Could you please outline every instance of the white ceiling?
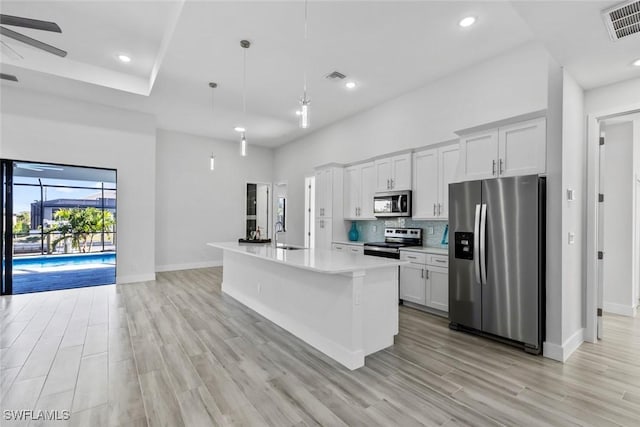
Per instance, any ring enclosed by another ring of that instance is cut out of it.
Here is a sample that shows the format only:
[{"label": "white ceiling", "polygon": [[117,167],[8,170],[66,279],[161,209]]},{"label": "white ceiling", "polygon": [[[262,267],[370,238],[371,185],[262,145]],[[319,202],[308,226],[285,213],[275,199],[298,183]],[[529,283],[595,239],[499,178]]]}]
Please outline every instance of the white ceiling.
[{"label": "white ceiling", "polygon": [[[70,52],[64,60],[12,41],[12,46],[26,57],[22,60],[1,55],[2,71],[18,75],[22,87],[154,114],[160,127],[229,140],[238,138],[232,127],[245,124],[249,143],[274,147],[351,115],[532,40],[540,40],[585,88],[640,76],[640,69],[628,65],[640,55],[640,36],[615,43],[610,41],[600,18],[600,10],[616,2],[456,1],[383,2],[379,1],[311,1],[309,5],[309,33],[307,62],[309,94],[312,100],[311,129],[298,130],[295,112],[302,89],[304,62],[303,21],[304,1],[189,1],[91,2],[63,1],[32,2],[26,1],[2,2],[2,13],[56,21],[64,34],[29,34]],[[247,115],[242,114],[242,38],[253,42],[247,53]],[[359,83],[358,90],[348,91],[341,84],[327,81],[323,76],[337,69]],[[468,15],[478,16],[477,24],[465,30],[456,25],[460,18]],[[118,53],[127,53],[134,59],[127,66],[116,61]],[[218,82],[218,89],[209,89],[208,81]],[[2,86],[16,84],[2,81]],[[160,71],[155,79],[154,67]]]}]

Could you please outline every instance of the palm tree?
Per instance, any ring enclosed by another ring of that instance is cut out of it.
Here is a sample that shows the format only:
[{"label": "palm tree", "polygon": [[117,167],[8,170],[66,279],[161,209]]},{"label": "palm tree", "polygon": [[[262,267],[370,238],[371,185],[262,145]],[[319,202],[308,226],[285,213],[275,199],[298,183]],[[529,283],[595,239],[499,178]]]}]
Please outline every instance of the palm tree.
[{"label": "palm tree", "polygon": [[56,232],[60,234],[60,237],[52,241],[52,248],[62,241],[71,238],[72,247],[76,248],[81,252],[91,252],[94,238],[96,233],[101,233],[104,231],[111,231],[115,224],[115,220],[112,213],[108,211],[102,211],[93,207],[86,208],[75,208],[61,209],[56,212],[54,216],[57,223],[46,232],[49,233]]}]

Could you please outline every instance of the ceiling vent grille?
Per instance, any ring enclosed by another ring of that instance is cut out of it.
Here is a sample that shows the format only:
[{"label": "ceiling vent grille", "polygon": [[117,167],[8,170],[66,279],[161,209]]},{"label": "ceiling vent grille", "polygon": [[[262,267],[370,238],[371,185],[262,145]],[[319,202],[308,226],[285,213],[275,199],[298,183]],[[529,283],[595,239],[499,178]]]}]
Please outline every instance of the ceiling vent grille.
[{"label": "ceiling vent grille", "polygon": [[636,0],[623,3],[603,11],[603,18],[611,39],[615,41],[632,35],[640,33],[640,1]]},{"label": "ceiling vent grille", "polygon": [[329,80],[341,80],[347,77],[345,75],[338,71],[334,71],[324,77],[328,79]]}]

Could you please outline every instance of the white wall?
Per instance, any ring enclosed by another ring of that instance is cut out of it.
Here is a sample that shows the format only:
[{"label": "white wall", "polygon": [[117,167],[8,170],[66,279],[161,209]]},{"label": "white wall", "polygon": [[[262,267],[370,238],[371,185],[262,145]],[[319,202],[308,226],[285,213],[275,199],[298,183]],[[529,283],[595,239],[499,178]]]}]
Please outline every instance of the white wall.
[{"label": "white wall", "polygon": [[[272,182],[273,150],[249,145],[247,157],[240,157],[238,144],[166,130],[158,130],[156,156],[157,161],[156,178],[157,203],[156,208],[156,270],[161,271],[201,267],[222,264],[222,251],[206,246],[206,242],[221,241],[234,241],[245,235],[244,218],[244,204],[247,182]],[[216,156],[216,170],[210,171],[209,160],[212,153]]]},{"label": "white wall", "polygon": [[633,298],[633,281],[632,277],[633,263],[632,255],[633,251],[633,212],[634,206],[633,121],[622,123],[604,125],[605,139],[605,162],[604,169],[600,171],[604,176],[605,211],[604,216],[604,292],[603,307],[605,311],[628,315],[632,313],[634,303]]},{"label": "white wall", "polygon": [[[561,195],[562,223],[562,310],[563,316],[562,341],[567,356],[581,343],[584,324],[585,284],[584,269],[585,265],[584,236],[586,225],[584,219],[586,211],[586,147],[585,143],[586,129],[586,120],[584,114],[584,91],[567,72],[563,70],[562,137],[562,187],[564,191]],[[575,201],[567,201],[566,192],[573,189]],[[569,245],[569,233],[574,233],[574,243]]]},{"label": "white wall", "polygon": [[117,281],[120,283],[154,279],[155,223],[155,119],[149,115],[102,106],[15,88],[3,87],[0,107],[2,119],[0,157],[10,159],[57,163],[118,169],[118,192]]},{"label": "white wall", "polygon": [[585,92],[585,112],[588,114],[596,114],[610,111],[611,110],[623,111],[640,108],[640,78],[637,78],[593,89]]},{"label": "white wall", "polygon": [[296,244],[304,244],[304,176],[311,174],[315,166],[332,162],[347,163],[398,150],[434,144],[456,138],[455,131],[547,108],[548,54],[544,48],[535,44],[528,44],[500,56],[457,73],[452,74],[412,92],[386,102],[366,111],[336,123],[276,149],[274,174],[275,181],[288,181],[288,242]]}]

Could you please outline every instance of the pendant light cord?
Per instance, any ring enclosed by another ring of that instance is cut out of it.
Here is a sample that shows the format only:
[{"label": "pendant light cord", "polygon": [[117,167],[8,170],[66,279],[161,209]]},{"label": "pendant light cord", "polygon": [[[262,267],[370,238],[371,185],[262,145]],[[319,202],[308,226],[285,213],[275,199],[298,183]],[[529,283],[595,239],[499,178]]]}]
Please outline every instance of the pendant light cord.
[{"label": "pendant light cord", "polygon": [[308,0],[305,0],[304,9],[304,51],[303,58],[304,62],[303,79],[303,100],[306,101],[307,97],[307,53],[308,23]]},{"label": "pendant light cord", "polygon": [[243,92],[242,96],[243,104],[243,114],[246,118],[246,52],[247,48],[243,48]]}]

